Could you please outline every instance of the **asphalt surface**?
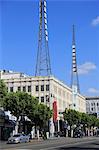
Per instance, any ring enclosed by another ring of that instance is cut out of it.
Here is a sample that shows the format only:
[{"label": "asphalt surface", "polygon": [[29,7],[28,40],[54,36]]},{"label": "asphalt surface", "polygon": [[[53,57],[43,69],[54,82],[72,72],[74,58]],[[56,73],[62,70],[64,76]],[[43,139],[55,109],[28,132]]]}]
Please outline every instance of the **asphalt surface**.
[{"label": "asphalt surface", "polygon": [[29,143],[11,144],[6,144],[6,142],[1,142],[0,145],[0,150],[99,150],[99,137],[91,137],[89,138],[63,138],[51,139],[43,141],[32,141]]}]

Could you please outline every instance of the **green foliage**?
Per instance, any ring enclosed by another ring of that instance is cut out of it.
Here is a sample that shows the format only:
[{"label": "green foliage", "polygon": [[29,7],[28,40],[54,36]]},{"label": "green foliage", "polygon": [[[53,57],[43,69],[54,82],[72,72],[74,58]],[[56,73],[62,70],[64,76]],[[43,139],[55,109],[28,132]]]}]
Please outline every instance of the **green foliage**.
[{"label": "green foliage", "polygon": [[85,113],[81,113],[77,111],[73,110],[69,110],[71,109],[67,110],[67,108],[64,113],[64,119],[67,120],[68,124],[71,126],[75,124],[76,124],[76,125],[80,123],[81,125],[82,123],[85,128],[85,126],[90,127],[95,127],[95,126],[99,127],[99,118],[98,120],[95,116],[86,114]]},{"label": "green foliage", "polygon": [[80,122],[81,118],[81,116],[79,112],[71,109],[67,110],[67,108],[64,113],[64,119],[67,120],[68,124],[71,126],[75,124],[78,124]]},{"label": "green foliage", "polygon": [[99,119],[97,119],[96,124],[96,125],[99,129]]},{"label": "green foliage", "polygon": [[89,126],[92,127],[90,126],[95,127],[96,126],[97,118],[95,116],[91,115],[88,117],[90,118],[89,121]]},{"label": "green foliage", "polygon": [[12,93],[8,93],[4,100],[3,105],[4,109],[7,110],[11,111],[11,112],[14,116],[18,117],[20,113],[19,106],[19,100],[16,94],[17,93],[10,92]]},{"label": "green foliage", "polygon": [[88,114],[82,113],[81,114],[81,123],[84,125],[90,126],[90,118]]},{"label": "green foliage", "polygon": [[17,92],[16,94],[19,100],[19,105],[18,103],[19,106],[20,114],[24,114],[28,115],[29,114],[32,112],[34,117],[35,113],[35,111],[38,104],[38,100],[33,97],[27,93],[23,92]]},{"label": "green foliage", "polygon": [[12,114],[17,117],[18,120],[19,116],[24,115],[25,115],[38,126],[42,127],[45,126],[46,122],[50,119],[52,115],[52,111],[46,106],[42,104],[39,104],[38,100],[32,96],[27,93],[23,92],[19,92],[13,93],[15,92],[12,92],[8,93],[4,100],[3,105],[4,109],[7,110],[11,111],[11,115]]},{"label": "green foliage", "polygon": [[43,104],[38,104],[35,110],[35,112],[32,108],[29,114],[28,115],[29,118],[34,122],[36,126],[38,126],[42,128],[42,127],[46,126],[46,124],[51,117],[52,115],[52,111],[48,108],[50,107],[48,107]]},{"label": "green foliage", "polygon": [[3,102],[7,94],[7,89],[5,83],[4,84],[3,80],[0,79],[0,106],[4,105],[3,104]]},{"label": "green foliage", "polygon": [[82,113],[81,122],[84,126],[85,124],[89,127],[93,126],[94,128],[96,126],[97,118],[95,116],[86,114],[84,113]]},{"label": "green foliage", "polygon": [[29,114],[31,109],[35,110],[34,109],[38,103],[37,99],[36,101],[35,98],[28,94],[24,92],[19,92],[13,93],[15,92],[11,92],[9,93],[8,93],[4,101],[3,106],[5,110],[7,110],[11,111],[12,114],[18,118],[19,116],[25,114],[23,115],[28,114]]}]

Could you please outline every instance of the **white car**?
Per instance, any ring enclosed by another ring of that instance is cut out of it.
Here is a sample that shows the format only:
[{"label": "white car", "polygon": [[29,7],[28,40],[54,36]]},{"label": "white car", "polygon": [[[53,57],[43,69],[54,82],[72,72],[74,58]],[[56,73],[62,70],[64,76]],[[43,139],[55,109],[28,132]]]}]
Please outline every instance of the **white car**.
[{"label": "white car", "polygon": [[29,142],[29,136],[28,136],[24,134],[19,133],[17,134],[16,134],[12,136],[9,138],[7,143],[16,143]]}]

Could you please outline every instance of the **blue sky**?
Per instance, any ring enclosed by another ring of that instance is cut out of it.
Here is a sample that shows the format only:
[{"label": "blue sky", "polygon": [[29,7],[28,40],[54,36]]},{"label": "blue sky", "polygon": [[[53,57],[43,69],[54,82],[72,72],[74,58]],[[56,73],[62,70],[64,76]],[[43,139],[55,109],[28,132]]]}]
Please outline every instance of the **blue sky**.
[{"label": "blue sky", "polygon": [[[63,81],[69,86],[71,82],[71,78],[70,71],[71,73],[72,47],[71,49],[72,43],[72,25],[75,24],[76,29],[76,40],[77,60],[79,73],[79,77],[80,89],[81,93],[85,95],[94,96],[99,95],[99,0],[89,0],[85,1],[79,0],[75,1],[59,0],[48,0],[47,3],[48,23],[49,41],[49,45],[51,62],[52,72],[54,76]],[[0,62],[0,69],[12,70],[22,72],[26,74],[33,75],[34,77],[35,71],[36,59],[38,43],[38,31],[39,15],[38,4],[39,0],[1,0],[0,3]]]}]

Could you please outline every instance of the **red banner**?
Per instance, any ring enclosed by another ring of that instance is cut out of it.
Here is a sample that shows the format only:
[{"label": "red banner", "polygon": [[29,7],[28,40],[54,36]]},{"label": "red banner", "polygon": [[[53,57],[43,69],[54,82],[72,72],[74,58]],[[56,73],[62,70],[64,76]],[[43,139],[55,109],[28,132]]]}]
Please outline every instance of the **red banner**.
[{"label": "red banner", "polygon": [[53,103],[53,121],[56,122],[57,120],[57,104],[56,99]]}]

